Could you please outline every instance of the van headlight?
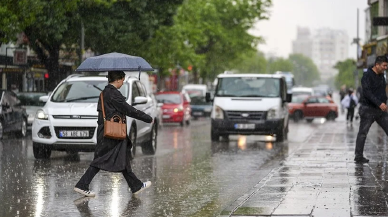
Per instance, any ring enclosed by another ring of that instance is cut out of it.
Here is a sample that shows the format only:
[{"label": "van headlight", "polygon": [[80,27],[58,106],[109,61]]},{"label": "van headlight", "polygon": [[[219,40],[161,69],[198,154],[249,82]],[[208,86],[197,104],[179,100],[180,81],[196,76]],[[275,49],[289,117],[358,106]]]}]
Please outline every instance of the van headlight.
[{"label": "van headlight", "polygon": [[48,120],[48,114],[46,114],[43,110],[39,109],[41,110],[38,110],[35,116],[35,118],[43,120]]},{"label": "van headlight", "polygon": [[281,114],[278,108],[276,107],[269,109],[267,115],[267,120],[275,119],[279,119],[281,115]]},{"label": "van headlight", "polygon": [[220,107],[216,106],[215,108],[215,112],[214,115],[215,119],[224,119],[224,112]]}]

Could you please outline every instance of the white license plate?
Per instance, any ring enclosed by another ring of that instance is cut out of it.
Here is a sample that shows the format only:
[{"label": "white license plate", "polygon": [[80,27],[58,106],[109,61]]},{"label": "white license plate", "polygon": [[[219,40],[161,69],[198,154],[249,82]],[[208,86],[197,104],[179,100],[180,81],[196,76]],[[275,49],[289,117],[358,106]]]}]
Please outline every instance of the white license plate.
[{"label": "white license plate", "polygon": [[170,118],[170,115],[163,115],[162,117],[163,119],[167,119]]},{"label": "white license plate", "polygon": [[193,115],[199,115],[199,116],[204,114],[201,112],[193,112]]},{"label": "white license plate", "polygon": [[255,129],[255,124],[236,124],[234,125],[235,129]]},{"label": "white license plate", "polygon": [[59,131],[59,137],[89,137],[89,131],[85,130],[86,131],[78,131],[75,130],[71,131]]}]

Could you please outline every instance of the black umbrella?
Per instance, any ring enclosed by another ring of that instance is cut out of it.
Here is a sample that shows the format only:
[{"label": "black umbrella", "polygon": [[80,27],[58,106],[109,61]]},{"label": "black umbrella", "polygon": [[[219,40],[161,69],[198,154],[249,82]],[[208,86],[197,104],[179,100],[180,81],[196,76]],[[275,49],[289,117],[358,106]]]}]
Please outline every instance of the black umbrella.
[{"label": "black umbrella", "polygon": [[119,71],[152,71],[154,70],[148,62],[141,57],[128,55],[114,52],[115,53],[110,53],[92,57],[87,58],[86,60],[82,62],[80,66],[75,70],[79,72],[81,71],[88,72]]}]

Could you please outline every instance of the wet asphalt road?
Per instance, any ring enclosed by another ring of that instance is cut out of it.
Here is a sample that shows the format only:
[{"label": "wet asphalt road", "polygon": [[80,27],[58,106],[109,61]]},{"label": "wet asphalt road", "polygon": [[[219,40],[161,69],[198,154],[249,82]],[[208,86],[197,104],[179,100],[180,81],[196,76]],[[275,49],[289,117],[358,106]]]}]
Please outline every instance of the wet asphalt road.
[{"label": "wet asphalt road", "polygon": [[230,136],[229,141],[222,141],[215,143],[210,142],[210,120],[206,119],[195,121],[190,126],[166,125],[159,130],[157,154],[153,156],[142,155],[140,146],[132,165],[135,173],[142,181],[149,180],[153,183],[151,188],[137,196],[133,196],[128,190],[127,184],[120,173],[110,173],[101,171],[93,180],[91,187],[98,195],[94,198],[84,198],[73,191],[74,185],[82,175],[93,158],[93,153],[68,154],[64,152],[54,152],[49,160],[37,160],[33,157],[31,136],[21,139],[10,136],[0,141],[0,216],[143,216],[218,216],[222,210],[254,186],[284,159],[295,150],[308,138],[320,123],[316,120],[312,125],[304,122],[296,124],[291,121],[288,141],[283,143],[264,142],[263,137],[255,136]]}]

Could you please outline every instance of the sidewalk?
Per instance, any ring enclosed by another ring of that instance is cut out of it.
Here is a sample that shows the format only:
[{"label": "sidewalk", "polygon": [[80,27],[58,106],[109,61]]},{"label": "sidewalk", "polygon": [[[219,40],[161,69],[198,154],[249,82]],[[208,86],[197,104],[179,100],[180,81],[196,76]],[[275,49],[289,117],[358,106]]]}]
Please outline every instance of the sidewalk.
[{"label": "sidewalk", "polygon": [[317,129],[308,140],[304,142],[301,146],[284,161],[280,167],[275,169],[248,192],[239,198],[221,213],[221,216],[310,216],[328,217],[335,216],[341,217],[362,216],[388,216],[387,198],[388,194],[388,139],[383,131],[376,123],[372,125],[366,141],[364,155],[371,161],[367,164],[354,164],[354,154],[355,142],[360,121],[355,121],[352,128],[346,125],[343,115],[334,122],[327,122],[321,125],[317,122],[311,123],[317,126]]}]

